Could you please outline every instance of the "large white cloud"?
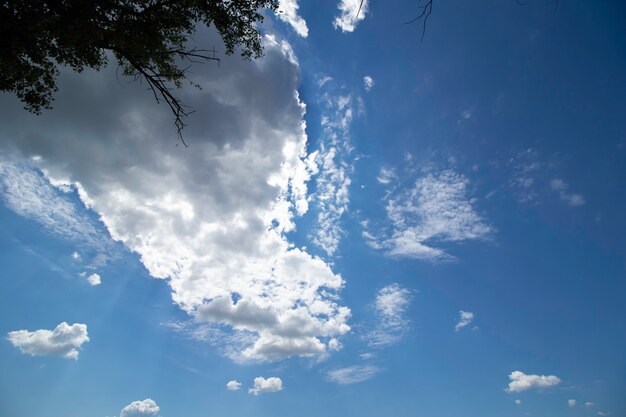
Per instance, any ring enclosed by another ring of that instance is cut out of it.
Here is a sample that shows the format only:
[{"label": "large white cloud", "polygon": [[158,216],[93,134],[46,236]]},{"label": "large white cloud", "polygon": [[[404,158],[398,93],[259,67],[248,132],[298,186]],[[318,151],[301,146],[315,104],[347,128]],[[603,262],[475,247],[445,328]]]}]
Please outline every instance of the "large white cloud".
[{"label": "large white cloud", "polygon": [[283,383],[281,379],[277,377],[272,377],[266,378],[262,377],[258,377],[254,379],[254,386],[249,389],[249,393],[254,395],[258,395],[264,393],[268,393],[281,391],[283,388]]},{"label": "large white cloud", "polygon": [[392,230],[390,235],[381,237],[373,235],[366,230],[362,235],[371,247],[384,250],[388,256],[407,257],[435,261],[454,259],[437,245],[446,242],[458,242],[466,240],[485,239],[493,232],[493,228],[486,223],[474,208],[474,201],[469,198],[467,189],[469,181],[466,177],[450,170],[445,170],[441,172],[429,173],[416,180],[412,187],[405,190],[394,188],[388,196],[386,209]]},{"label": "large white cloud", "polygon": [[142,401],[135,401],[126,406],[122,409],[120,413],[120,417],[148,417],[155,416],[160,412],[160,408],[153,399],[146,399]]},{"label": "large white cloud", "polygon": [[[294,229],[294,217],[307,211],[307,182],[316,166],[314,158],[306,155],[305,106],[298,97],[299,67],[289,45],[270,36],[265,37],[265,58],[248,63],[237,58],[223,60],[220,67],[210,65],[194,67],[193,79],[204,87],[202,91],[190,88],[175,92],[195,110],[184,132],[189,148],[179,147],[167,108],[154,104],[141,85],[117,83],[113,69],[101,73],[63,74],[54,110],[38,118],[23,112],[19,103],[4,96],[0,102],[4,111],[0,128],[0,153],[25,159],[38,154],[37,165],[56,183],[76,186],[84,203],[97,212],[113,238],[140,255],[142,262],[153,277],[167,279],[175,302],[200,322],[222,323],[250,336],[237,353],[240,360],[274,360],[296,355],[324,354],[331,339],[347,332],[350,310],[338,304],[338,292],[345,282],[329,265],[289,242],[283,233]],[[220,42],[216,35],[198,34],[199,43],[212,44]],[[262,317],[250,317],[251,312],[260,312]]]},{"label": "large white cloud", "polygon": [[340,14],[336,16],[333,22],[334,27],[342,30],[342,32],[353,32],[360,21],[364,20],[368,10],[369,4],[369,0],[339,0],[338,7]]},{"label": "large white cloud", "polygon": [[375,309],[377,318],[377,322],[373,329],[365,333],[363,337],[370,347],[374,347],[378,348],[388,346],[398,342],[401,340],[410,327],[410,321],[406,316],[406,311],[410,304],[412,297],[410,291],[394,283],[379,290],[376,297],[375,304]]},{"label": "large white cloud", "polygon": [[53,331],[44,329],[34,331],[22,330],[8,332],[7,339],[23,353],[35,356],[60,356],[72,359],[78,359],[80,347],[90,340],[87,331],[87,327],[85,324],[75,323],[70,325],[65,322],[61,322]]},{"label": "large white cloud", "polygon": [[538,375],[526,374],[520,371],[514,371],[509,376],[510,381],[507,390],[510,393],[526,391],[531,389],[546,388],[555,386],[561,383],[561,379],[553,375],[544,376],[546,375]]}]

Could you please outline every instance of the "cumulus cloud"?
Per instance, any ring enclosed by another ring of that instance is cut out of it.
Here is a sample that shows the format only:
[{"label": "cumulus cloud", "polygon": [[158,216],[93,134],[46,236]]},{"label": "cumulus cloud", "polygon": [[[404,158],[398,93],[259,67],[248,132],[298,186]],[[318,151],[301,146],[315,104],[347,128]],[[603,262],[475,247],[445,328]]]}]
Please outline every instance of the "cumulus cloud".
[{"label": "cumulus cloud", "polygon": [[585,402],[585,406],[588,407],[593,407],[594,405],[594,403],[592,402]]},{"label": "cumulus cloud", "polygon": [[460,312],[459,310],[459,320],[455,326],[455,331],[458,331],[464,327],[468,326],[473,320],[474,318],[474,314],[473,312],[465,311],[461,310]]},{"label": "cumulus cloud", "polygon": [[59,356],[72,359],[78,359],[80,347],[90,340],[87,333],[87,327],[85,324],[75,323],[69,326],[66,322],[62,322],[52,331],[43,329],[34,331],[22,330],[12,331],[8,333],[7,338],[11,343],[23,353],[33,356]]},{"label": "cumulus cloud", "polygon": [[323,132],[320,148],[316,153],[316,161],[319,171],[316,178],[316,189],[313,201],[315,205],[318,226],[311,234],[310,238],[315,245],[320,248],[330,256],[334,255],[344,234],[341,222],[343,216],[348,210],[350,200],[349,189],[353,167],[349,157],[353,148],[350,139],[350,128],[353,117],[353,96],[332,96],[325,93],[321,103],[324,110],[322,121]]},{"label": "cumulus cloud", "polygon": [[506,391],[510,393],[517,392],[521,392],[532,389],[549,388],[557,385],[561,383],[561,381],[557,376],[551,375],[547,376],[543,375],[528,375],[520,371],[514,371],[509,376],[510,382]]},{"label": "cumulus cloud", "polygon": [[[304,118],[305,108],[297,93],[300,80],[299,67],[290,45],[271,36],[264,37],[265,57],[251,62],[224,57],[221,68],[210,66],[192,67],[190,75],[203,89],[184,88],[175,92],[187,104],[196,109],[183,133],[190,148],[177,147],[176,133],[166,106],[157,106],[141,85],[117,83],[114,67],[102,72],[63,73],[54,111],[35,117],[23,111],[18,101],[7,95],[0,97],[4,111],[0,125],[0,152],[26,161],[36,154],[42,157],[35,162],[51,182],[77,187],[82,201],[98,215],[112,237],[136,253],[152,278],[166,279],[171,288],[173,301],[199,323],[223,325],[222,331],[243,343],[228,355],[243,361],[268,361],[296,355],[316,355],[326,353],[329,341],[348,332],[349,309],[340,305],[339,293],[345,282],[327,263],[288,241],[286,233],[295,229],[295,218],[308,212],[308,182],[316,167],[316,155],[308,155]],[[213,32],[201,32],[196,41],[220,46],[220,37]],[[43,178],[30,176],[39,189],[50,185]],[[23,193],[17,189],[12,200],[19,204]],[[262,312],[262,319],[250,318],[250,311]],[[56,209],[43,217],[57,220]],[[70,222],[76,210],[64,217]],[[65,227],[53,226],[62,233]]]},{"label": "cumulus cloud", "polygon": [[336,29],[340,29],[344,32],[353,32],[360,21],[364,20],[368,11],[369,1],[367,0],[339,0],[338,7],[340,14],[333,20],[333,25]]},{"label": "cumulus cloud", "polygon": [[560,179],[556,178],[557,179],[552,179],[550,183],[551,189],[558,192],[560,199],[570,206],[580,206],[585,204],[586,202],[583,196],[579,194],[575,193],[571,193],[567,191],[569,187],[567,183]]},{"label": "cumulus cloud", "polygon": [[365,75],[363,78],[363,82],[365,90],[369,92],[373,87],[375,84],[374,79],[370,76],[369,75]]},{"label": "cumulus cloud", "polygon": [[572,408],[576,406],[577,401],[574,399],[569,399],[567,402],[569,407]]},{"label": "cumulus cloud", "polygon": [[521,405],[522,403],[522,401],[518,399],[517,399],[514,401],[516,405]]},{"label": "cumulus cloud", "polygon": [[88,283],[93,286],[96,286],[101,284],[101,278],[99,274],[95,273],[92,274],[87,277],[87,279]]},{"label": "cumulus cloud", "polygon": [[300,16],[298,14],[299,5],[297,0],[280,0],[279,6],[277,11],[277,15],[279,19],[291,25],[298,35],[305,38],[308,36],[308,27],[306,21]]},{"label": "cumulus cloud", "polygon": [[406,311],[410,304],[412,297],[410,291],[394,283],[379,290],[376,297],[374,306],[376,311],[377,323],[374,328],[363,335],[363,339],[367,342],[370,347],[380,348],[394,344],[400,341],[404,336],[410,327],[410,320],[406,318]]},{"label": "cumulus cloud", "polygon": [[142,401],[135,401],[126,406],[122,409],[120,413],[120,417],[146,417],[155,416],[159,413],[160,409],[156,402],[151,399],[146,399]]},{"label": "cumulus cloud", "polygon": [[253,395],[258,395],[264,393],[268,393],[281,391],[283,388],[283,384],[281,379],[277,377],[272,377],[266,378],[262,377],[258,377],[254,379],[254,384],[253,388],[250,388],[248,392]]},{"label": "cumulus cloud", "polygon": [[340,368],[328,371],[327,375],[330,380],[339,384],[352,384],[366,381],[372,378],[377,374],[383,370],[375,365],[356,365],[354,366]]},{"label": "cumulus cloud", "polygon": [[469,199],[467,188],[470,182],[466,177],[449,170],[438,173],[430,173],[416,181],[410,189],[400,191],[389,196],[386,207],[387,215],[392,227],[391,235],[379,237],[366,232],[363,236],[371,247],[384,250],[388,256],[405,257],[435,261],[455,259],[437,245],[447,242],[459,242],[467,240],[485,239],[493,232],[493,228],[487,224],[475,210],[474,201]]},{"label": "cumulus cloud", "polygon": [[235,380],[230,380],[226,385],[227,389],[231,391],[235,391],[240,389],[242,385],[239,381]]}]

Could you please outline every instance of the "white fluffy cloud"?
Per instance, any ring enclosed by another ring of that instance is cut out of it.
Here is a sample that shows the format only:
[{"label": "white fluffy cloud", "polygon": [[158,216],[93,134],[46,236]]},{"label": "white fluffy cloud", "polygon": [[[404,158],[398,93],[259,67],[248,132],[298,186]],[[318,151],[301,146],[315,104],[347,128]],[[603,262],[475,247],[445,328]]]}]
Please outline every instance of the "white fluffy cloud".
[{"label": "white fluffy cloud", "polygon": [[239,381],[235,380],[230,380],[226,385],[227,389],[231,391],[235,391],[240,389],[242,385]]},{"label": "white fluffy cloud", "polygon": [[156,402],[151,399],[146,399],[142,401],[135,401],[126,406],[122,409],[120,413],[120,417],[148,417],[155,416],[159,413],[160,409]]},{"label": "white fluffy cloud", "polygon": [[283,388],[283,384],[281,379],[277,377],[272,377],[266,378],[262,377],[258,377],[254,379],[254,387],[249,389],[249,393],[254,395],[258,395],[264,393],[268,393],[281,391]]},{"label": "white fluffy cloud", "polygon": [[93,273],[86,278],[89,284],[93,286],[96,286],[101,284],[101,278],[99,274],[95,273]]},{"label": "white fluffy cloud", "polygon": [[[117,83],[114,67],[105,72],[63,73],[54,110],[36,118],[26,113],[16,101],[3,95],[4,120],[13,121],[0,124],[0,152],[25,160],[39,154],[36,163],[56,185],[71,184],[79,189],[80,199],[98,214],[113,238],[137,253],[151,276],[168,280],[174,302],[200,322],[220,323],[247,336],[246,343],[230,356],[249,361],[275,360],[295,355],[314,355],[326,353],[329,341],[348,332],[349,309],[340,305],[338,295],[345,281],[331,270],[330,265],[289,242],[284,233],[295,229],[294,218],[308,211],[307,183],[316,167],[315,156],[306,155],[305,106],[298,97],[299,66],[289,45],[270,36],[264,37],[265,57],[252,62],[223,58],[221,67],[206,65],[190,75],[204,90],[188,88],[175,91],[182,100],[196,110],[183,133],[190,148],[176,147],[176,133],[166,106],[156,105],[141,85]],[[198,34],[197,41],[211,45],[221,42],[216,34]],[[260,318],[250,317],[250,311],[263,313]],[[39,188],[47,182],[36,178]],[[46,213],[43,203],[38,210]]]},{"label": "white fluffy cloud", "polygon": [[364,334],[363,338],[368,344],[371,347],[379,348],[391,345],[400,341],[409,329],[410,325],[410,320],[406,318],[406,311],[410,304],[412,297],[410,291],[394,283],[379,290],[377,294],[374,307],[376,312],[377,322],[374,328]]},{"label": "white fluffy cloud", "polygon": [[459,320],[455,326],[455,331],[458,331],[464,327],[468,326],[473,320],[474,318],[474,314],[473,312],[465,311],[461,310],[460,312],[459,310]]},{"label": "white fluffy cloud", "polygon": [[519,399],[517,399],[514,401],[516,405],[521,405],[522,403],[523,402]]},{"label": "white fluffy cloud", "polygon": [[375,84],[374,79],[370,76],[369,75],[365,75],[363,78],[363,82],[365,90],[369,92],[373,87]]},{"label": "white fluffy cloud", "polygon": [[387,201],[387,215],[393,229],[390,236],[379,238],[366,231],[363,235],[371,247],[384,250],[390,256],[397,256],[436,261],[454,259],[441,248],[436,247],[438,243],[463,241],[487,238],[494,231],[474,209],[474,202],[468,198],[467,191],[469,180],[464,176],[448,170],[436,174],[430,173],[416,181],[412,188],[390,195]]},{"label": "white fluffy cloud", "polygon": [[85,324],[75,323],[69,326],[66,322],[62,322],[52,331],[43,329],[34,331],[22,330],[12,331],[8,333],[7,338],[11,343],[23,353],[33,356],[59,356],[72,359],[78,359],[79,353],[79,349],[82,345],[90,340],[87,333],[87,327]]},{"label": "white fluffy cloud", "polygon": [[327,375],[330,380],[339,384],[352,384],[362,382],[372,378],[383,369],[373,365],[356,365],[354,366],[346,367],[332,370],[327,373]]},{"label": "white fluffy cloud", "polygon": [[561,383],[561,381],[557,376],[551,375],[547,376],[543,375],[528,375],[520,371],[514,371],[509,376],[510,382],[507,389],[508,393],[521,392],[532,389],[547,388],[555,386]]},{"label": "white fluffy cloud", "polygon": [[277,11],[277,16],[282,20],[292,26],[295,31],[302,37],[306,38],[308,35],[308,27],[306,21],[302,17],[298,15],[298,8],[299,10],[298,0],[280,0],[279,7]]},{"label": "white fluffy cloud", "polygon": [[364,20],[367,13],[368,12],[369,0],[339,0],[338,7],[340,14],[336,16],[333,22],[334,27],[342,30],[342,32],[353,32],[360,21]]},{"label": "white fluffy cloud", "polygon": [[567,402],[569,407],[572,408],[576,406],[577,402],[575,399],[569,399]]}]

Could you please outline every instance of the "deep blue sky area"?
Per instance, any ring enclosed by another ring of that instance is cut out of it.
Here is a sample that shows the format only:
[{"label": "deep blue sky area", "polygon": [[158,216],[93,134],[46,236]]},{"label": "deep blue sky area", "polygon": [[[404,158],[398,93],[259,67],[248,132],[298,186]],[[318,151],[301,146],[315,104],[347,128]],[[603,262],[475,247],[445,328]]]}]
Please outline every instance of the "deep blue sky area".
[{"label": "deep blue sky area", "polygon": [[[102,72],[61,73],[54,109],[30,116],[8,92],[0,95],[0,411],[2,417],[131,417],[356,416],[489,417],[626,417],[626,41],[626,6],[618,1],[435,1],[422,39],[422,22],[405,23],[419,14],[419,1],[385,2],[367,0],[355,20],[358,0],[283,1],[278,16],[268,15],[263,26],[265,57],[251,62],[225,56],[220,65],[195,65],[191,72],[203,90],[185,87],[177,93],[196,110],[184,131],[190,147],[179,146],[167,107],[155,104],[141,85],[117,77],[114,64]],[[201,30],[193,41],[219,50],[222,43],[212,30]]]}]

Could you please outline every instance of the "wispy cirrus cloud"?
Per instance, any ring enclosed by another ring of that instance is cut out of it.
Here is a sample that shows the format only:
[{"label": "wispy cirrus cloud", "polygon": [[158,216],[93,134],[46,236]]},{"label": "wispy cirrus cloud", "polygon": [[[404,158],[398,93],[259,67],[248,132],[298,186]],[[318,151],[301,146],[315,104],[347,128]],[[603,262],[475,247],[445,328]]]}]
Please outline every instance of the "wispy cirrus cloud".
[{"label": "wispy cirrus cloud", "polygon": [[327,376],[330,381],[343,385],[363,382],[372,378],[377,374],[382,371],[382,368],[372,365],[356,365],[352,366],[334,369],[327,372]]},{"label": "wispy cirrus cloud", "polygon": [[572,193],[568,191],[569,185],[559,178],[555,178],[550,181],[550,185],[551,189],[559,193],[560,199],[570,206],[583,206],[586,202],[584,198],[581,194],[576,193]]},{"label": "wispy cirrus cloud", "polygon": [[400,342],[410,327],[410,320],[406,317],[406,313],[412,299],[412,295],[410,291],[395,283],[378,290],[374,305],[376,317],[376,323],[373,328],[365,333],[362,337],[371,348],[381,348]]},{"label": "wispy cirrus cloud", "polygon": [[349,188],[352,182],[351,177],[353,166],[350,156],[353,148],[350,138],[350,129],[354,114],[353,96],[349,95],[332,95],[324,93],[321,102],[325,110],[322,120],[323,133],[315,159],[319,171],[316,177],[316,189],[313,199],[317,216],[317,227],[309,234],[312,242],[330,256],[335,254],[344,235],[344,231],[341,224],[343,216],[347,213],[350,201]]},{"label": "wispy cirrus cloud", "polygon": [[488,239],[495,230],[475,210],[475,200],[470,198],[468,190],[469,178],[450,170],[445,170],[440,172],[430,172],[416,180],[411,188],[394,191],[388,195],[386,209],[392,232],[377,236],[365,229],[363,236],[371,247],[382,250],[389,256],[414,258],[432,261],[442,261],[455,259],[439,246],[445,243]]},{"label": "wispy cirrus cloud", "polygon": [[[0,199],[4,202],[5,206],[19,215],[37,222],[50,233],[80,245],[83,250],[95,252],[97,256],[103,257],[110,256],[112,247],[110,238],[100,225],[91,219],[87,214],[87,209],[73,201],[67,194],[72,188],[62,190],[52,184],[43,174],[32,167],[20,162],[12,162],[0,159]],[[81,255],[77,252],[72,252],[71,257],[76,261],[81,260]]]}]

